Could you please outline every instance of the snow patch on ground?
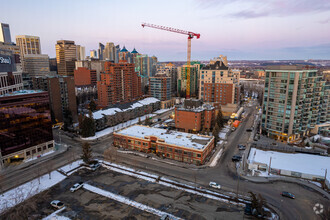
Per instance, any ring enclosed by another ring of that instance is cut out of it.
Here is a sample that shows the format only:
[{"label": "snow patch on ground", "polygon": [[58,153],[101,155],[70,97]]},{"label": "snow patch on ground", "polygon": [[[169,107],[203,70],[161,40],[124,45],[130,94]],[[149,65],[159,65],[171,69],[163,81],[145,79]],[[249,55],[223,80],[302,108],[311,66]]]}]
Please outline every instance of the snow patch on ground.
[{"label": "snow patch on ground", "polygon": [[211,167],[215,167],[217,165],[218,161],[220,158],[222,154],[223,150],[224,149],[220,149],[212,161],[209,166]]},{"label": "snow patch on ground", "polygon": [[82,160],[78,160],[76,161],[75,161],[71,163],[60,168],[59,170],[65,173],[69,172],[70,171],[77,168],[82,164],[83,164],[83,161]]},{"label": "snow patch on ground", "polygon": [[48,216],[42,219],[43,220],[70,220],[70,218],[63,216],[56,215],[59,213],[63,211],[66,207],[64,205],[64,207],[54,212]]},{"label": "snow patch on ground", "polygon": [[100,195],[117,201],[125,204],[139,209],[153,214],[159,216],[167,215],[171,217],[177,219],[181,219],[177,217],[170,214],[151,207],[135,201],[129,199],[123,196],[106,191],[88,184],[84,184],[83,188],[90,191]]},{"label": "snow patch on ground", "polygon": [[[122,123],[112,127],[109,127],[100,131],[96,132],[94,136],[89,137],[85,138],[80,138],[83,140],[94,140],[102,137],[106,135],[110,134],[119,129],[130,126],[131,125],[138,123],[140,117],[140,119],[141,121],[145,121],[146,115],[145,115]],[[157,114],[148,114],[149,117],[153,117]]]}]

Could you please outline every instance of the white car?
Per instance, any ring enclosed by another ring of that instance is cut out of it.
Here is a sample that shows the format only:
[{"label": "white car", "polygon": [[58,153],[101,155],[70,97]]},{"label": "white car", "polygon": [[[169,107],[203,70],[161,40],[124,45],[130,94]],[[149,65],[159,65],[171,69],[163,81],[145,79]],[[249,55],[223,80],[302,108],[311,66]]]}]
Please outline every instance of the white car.
[{"label": "white car", "polygon": [[79,182],[79,183],[74,184],[70,189],[71,192],[74,192],[83,186],[83,182]]},{"label": "white car", "polygon": [[210,182],[209,185],[211,187],[219,189],[221,188],[221,186],[215,182]]},{"label": "white car", "polygon": [[60,202],[62,201],[56,200],[54,200],[49,204],[55,208],[60,209],[64,207],[64,203]]}]

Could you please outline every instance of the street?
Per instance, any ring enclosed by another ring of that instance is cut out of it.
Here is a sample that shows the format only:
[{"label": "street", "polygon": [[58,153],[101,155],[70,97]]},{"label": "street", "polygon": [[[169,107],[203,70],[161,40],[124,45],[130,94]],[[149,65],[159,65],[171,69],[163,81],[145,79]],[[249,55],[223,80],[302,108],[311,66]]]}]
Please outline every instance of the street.
[{"label": "street", "polygon": [[[164,162],[159,159],[147,158],[139,156],[117,152],[114,162],[143,170],[163,176],[168,176],[179,181],[195,182],[202,186],[207,187],[210,181],[218,182],[224,191],[246,195],[251,191],[257,194],[261,194],[265,198],[267,202],[281,212],[280,215],[287,219],[317,219],[317,215],[313,212],[313,208],[316,203],[320,203],[326,205],[329,201],[311,189],[297,184],[285,182],[255,183],[245,180],[238,176],[236,170],[236,163],[231,161],[232,156],[239,153],[237,146],[239,144],[247,144],[250,134],[246,129],[252,127],[254,120],[254,116],[256,113],[256,108],[253,104],[253,106],[246,108],[247,115],[236,131],[233,132],[229,135],[225,149],[219,162],[215,167],[195,168],[192,166],[179,166]],[[29,166],[2,175],[1,186],[2,191],[13,187],[13,182],[17,186],[38,176],[49,172],[79,158],[81,151],[81,145],[83,141],[79,141],[78,138],[72,138],[65,135],[61,135],[61,141],[71,147],[64,153],[57,155],[50,159],[42,162],[37,162]],[[103,159],[104,151],[112,147],[112,136],[111,134],[93,141],[89,141],[92,147],[93,155]],[[296,195],[296,199],[293,200],[280,196],[281,191],[287,191]],[[158,117],[168,118],[168,112]],[[58,130],[53,131],[56,139],[59,131]]]}]

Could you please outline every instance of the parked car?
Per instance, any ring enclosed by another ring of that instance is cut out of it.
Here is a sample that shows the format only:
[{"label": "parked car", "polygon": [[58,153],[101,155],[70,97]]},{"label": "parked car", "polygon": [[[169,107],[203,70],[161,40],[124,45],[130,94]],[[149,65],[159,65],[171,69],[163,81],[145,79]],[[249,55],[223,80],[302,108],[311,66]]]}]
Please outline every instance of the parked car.
[{"label": "parked car", "polygon": [[246,146],[241,144],[238,144],[238,149],[241,150],[245,150],[246,148]]},{"label": "parked car", "polygon": [[283,191],[281,194],[283,197],[287,197],[293,199],[295,199],[295,196],[291,193]]},{"label": "parked car", "polygon": [[221,188],[221,186],[215,182],[210,182],[209,185],[211,187],[219,189]]},{"label": "parked car", "polygon": [[83,182],[79,182],[75,184],[70,188],[71,193],[72,192],[75,192],[76,191],[83,186]]},{"label": "parked car", "polygon": [[64,207],[64,203],[60,202],[62,201],[56,200],[54,200],[49,204],[55,208],[60,209]]},{"label": "parked car", "polygon": [[252,132],[252,128],[249,128],[245,130],[248,132]]},{"label": "parked car", "polygon": [[98,162],[91,164],[88,166],[92,169],[91,170],[95,171],[96,169],[100,167],[100,163]]},{"label": "parked car", "polygon": [[232,161],[235,162],[239,162],[242,158],[243,157],[239,155],[235,155],[232,157]]}]

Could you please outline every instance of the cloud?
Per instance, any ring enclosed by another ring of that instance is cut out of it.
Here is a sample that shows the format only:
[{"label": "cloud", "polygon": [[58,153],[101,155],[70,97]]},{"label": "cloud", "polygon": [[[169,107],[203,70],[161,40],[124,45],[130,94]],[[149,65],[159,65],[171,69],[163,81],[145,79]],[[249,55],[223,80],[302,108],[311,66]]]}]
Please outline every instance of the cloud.
[{"label": "cloud", "polygon": [[330,18],[324,20],[322,20],[317,23],[324,24],[330,23]]},{"label": "cloud", "polygon": [[330,1],[328,0],[269,0],[266,1],[262,0],[252,0],[248,1],[244,0],[235,0],[231,1],[225,0],[220,1],[214,0],[195,0],[198,4],[199,7],[206,10],[210,10],[216,8],[220,9],[226,8],[226,10],[219,16],[223,16],[226,12],[228,17],[245,18],[253,18],[271,16],[290,16],[299,14],[316,13],[325,12],[330,11]]}]

